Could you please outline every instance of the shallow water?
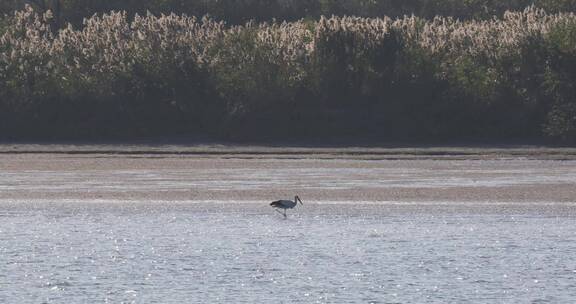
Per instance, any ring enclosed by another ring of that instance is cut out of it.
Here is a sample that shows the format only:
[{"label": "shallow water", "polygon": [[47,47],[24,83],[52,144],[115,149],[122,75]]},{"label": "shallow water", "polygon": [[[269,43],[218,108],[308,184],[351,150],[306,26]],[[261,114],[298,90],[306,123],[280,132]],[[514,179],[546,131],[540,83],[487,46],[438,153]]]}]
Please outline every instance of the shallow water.
[{"label": "shallow water", "polygon": [[290,212],[287,221],[269,208],[265,202],[209,202],[153,203],[83,202],[33,203],[0,202],[0,303],[343,303],[571,303],[576,297],[576,207],[566,203],[509,204],[419,203],[307,203]]},{"label": "shallow water", "polygon": [[248,190],[267,191],[279,188],[305,190],[343,190],[405,188],[500,187],[529,185],[570,184],[576,185],[576,161],[550,161],[514,159],[506,160],[453,160],[437,161],[431,160],[413,161],[303,160],[228,160],[218,168],[214,168],[218,162],[211,160],[182,162],[179,167],[167,168],[146,168],[147,160],[142,161],[140,167],[129,169],[123,168],[80,170],[75,169],[73,164],[76,160],[72,158],[69,163],[55,170],[2,170],[0,177],[0,191],[24,192],[28,191],[82,193],[101,191],[129,192],[150,190],[159,191],[184,191],[192,189],[201,189],[201,191],[244,191]]}]

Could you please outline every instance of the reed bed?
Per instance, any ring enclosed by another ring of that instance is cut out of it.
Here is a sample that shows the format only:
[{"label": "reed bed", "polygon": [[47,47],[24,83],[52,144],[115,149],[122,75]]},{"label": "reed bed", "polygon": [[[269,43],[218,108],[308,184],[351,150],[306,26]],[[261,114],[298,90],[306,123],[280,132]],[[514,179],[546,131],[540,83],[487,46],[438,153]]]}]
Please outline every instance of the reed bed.
[{"label": "reed bed", "polygon": [[39,14],[29,6],[3,21],[0,40],[0,136],[11,139],[23,136],[56,137],[98,137],[185,133],[198,135],[259,138],[285,136],[365,136],[383,139],[396,138],[450,139],[553,138],[574,142],[576,136],[576,16],[572,13],[548,13],[534,7],[505,13],[502,18],[463,21],[449,17],[438,17],[428,20],[413,16],[399,18],[321,17],[318,21],[272,22],[227,26],[223,21],[172,14],[129,17],[126,12],[112,12],[87,18],[80,27],[67,26],[55,33],[51,28],[52,13]]},{"label": "reed bed", "polygon": [[0,15],[9,14],[15,10],[22,9],[26,3],[33,3],[37,9],[54,9],[54,21],[56,27],[70,21],[73,25],[81,25],[84,18],[97,14],[113,11],[126,11],[131,16],[137,13],[144,14],[148,11],[158,14],[168,14],[172,13],[199,16],[208,14],[219,20],[223,20],[234,25],[243,24],[251,19],[260,22],[274,19],[281,20],[294,21],[304,18],[318,19],[322,15],[328,16],[339,15],[370,17],[381,17],[385,15],[395,18],[413,14],[425,18],[431,19],[437,16],[451,16],[462,19],[490,19],[494,16],[501,16],[506,10],[521,10],[530,5],[535,5],[553,13],[564,11],[576,11],[576,0],[465,0],[424,0],[410,1],[388,0],[228,0],[197,0],[193,1],[173,0],[100,0],[96,1],[76,0],[3,0],[0,4]]}]

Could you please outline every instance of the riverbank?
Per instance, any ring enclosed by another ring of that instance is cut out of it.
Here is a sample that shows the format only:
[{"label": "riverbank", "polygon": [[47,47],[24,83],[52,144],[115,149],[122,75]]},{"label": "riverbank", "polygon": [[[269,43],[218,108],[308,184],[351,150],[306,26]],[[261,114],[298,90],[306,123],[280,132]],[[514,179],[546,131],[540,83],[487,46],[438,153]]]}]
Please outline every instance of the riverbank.
[{"label": "riverbank", "polygon": [[418,159],[424,160],[457,159],[467,160],[518,158],[540,160],[576,160],[576,147],[558,147],[525,145],[461,146],[412,146],[408,145],[400,146],[393,145],[371,146],[349,146],[340,144],[326,145],[269,144],[265,145],[249,144],[171,144],[148,142],[137,142],[125,144],[112,143],[108,144],[73,143],[37,144],[32,143],[24,144],[0,144],[0,155],[21,155],[25,154],[34,155],[122,156],[146,158],[148,157],[181,156],[200,158],[263,159],[344,159],[377,160]]}]

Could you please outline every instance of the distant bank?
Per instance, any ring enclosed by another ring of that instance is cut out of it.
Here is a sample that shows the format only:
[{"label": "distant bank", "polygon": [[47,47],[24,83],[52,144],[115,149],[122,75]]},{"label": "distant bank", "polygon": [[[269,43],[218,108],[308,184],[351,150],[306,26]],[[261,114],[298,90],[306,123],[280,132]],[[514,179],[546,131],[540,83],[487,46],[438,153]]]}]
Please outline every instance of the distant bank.
[{"label": "distant bank", "polygon": [[67,155],[152,156],[179,156],[217,158],[274,159],[338,159],[361,160],[435,160],[498,159],[515,158],[551,160],[576,160],[576,147],[563,147],[520,145],[451,146],[429,145],[348,145],[340,144],[336,145],[304,144],[270,144],[198,143],[194,144],[146,142],[128,142],[121,143],[0,143],[0,154],[6,156],[12,154],[60,154]]}]

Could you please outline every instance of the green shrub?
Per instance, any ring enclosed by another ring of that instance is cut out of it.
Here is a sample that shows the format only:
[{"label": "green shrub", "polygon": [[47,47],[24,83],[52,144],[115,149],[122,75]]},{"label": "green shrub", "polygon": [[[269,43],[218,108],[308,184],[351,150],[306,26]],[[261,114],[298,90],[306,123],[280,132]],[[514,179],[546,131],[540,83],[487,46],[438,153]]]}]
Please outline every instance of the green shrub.
[{"label": "green shrub", "polygon": [[566,141],[572,142],[576,142],[576,36],[576,20],[566,20],[553,27],[547,36],[547,43],[549,50],[548,63],[543,85],[548,97],[552,100],[553,104],[552,108],[548,115],[548,120],[545,126],[545,132],[552,136],[561,138]]},{"label": "green shrub", "polygon": [[[0,45],[0,136],[58,136],[67,137],[126,136],[168,134],[222,135],[237,138],[291,136],[368,136],[382,139],[421,138],[426,140],[456,138],[573,138],[576,70],[576,15],[567,13],[550,14],[534,7],[503,14],[502,18],[464,21],[448,17],[438,17],[428,20],[413,16],[398,18],[323,17],[316,21],[309,19],[292,22],[248,23],[231,27],[207,17],[201,19],[174,14],[157,16],[151,14],[130,16],[125,12],[113,12],[88,18],[79,26],[68,25],[57,32],[51,27],[54,16],[50,13],[38,14],[29,6],[5,21]],[[344,2],[333,1],[324,3],[350,9]],[[361,5],[377,5],[368,1]]]}]

